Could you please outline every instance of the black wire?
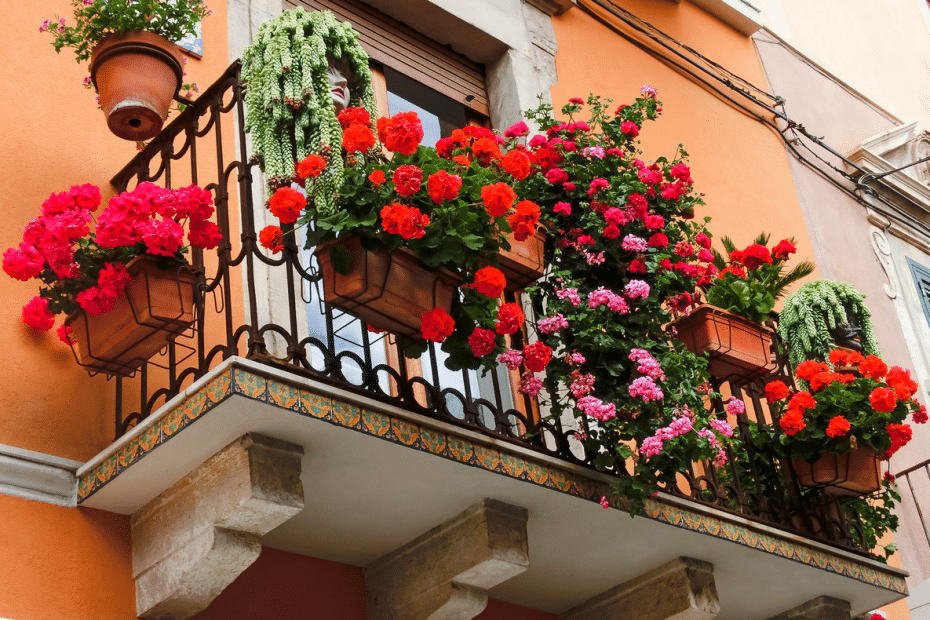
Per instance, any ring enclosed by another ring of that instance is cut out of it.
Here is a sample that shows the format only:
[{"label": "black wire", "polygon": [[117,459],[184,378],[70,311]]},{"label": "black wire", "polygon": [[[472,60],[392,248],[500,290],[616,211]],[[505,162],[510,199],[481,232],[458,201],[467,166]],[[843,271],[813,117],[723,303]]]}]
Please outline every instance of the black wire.
[{"label": "black wire", "polygon": [[[889,212],[882,212],[885,216],[911,226],[930,232],[930,227],[916,219],[902,218],[894,204],[882,196],[874,189],[858,182],[855,176],[825,159],[815,152],[800,138],[793,140],[784,135],[784,131],[794,131],[854,169],[862,175],[868,174],[866,170],[823,142],[821,138],[813,135],[800,124],[790,118],[785,111],[779,111],[734,85],[732,81],[717,75],[663,42],[660,37],[672,41],[702,58],[704,58],[686,46],[607,0],[589,0],[600,7],[606,10],[629,26],[702,71],[727,88],[743,96],[767,112],[783,120],[788,125],[783,131],[774,122],[738,101],[706,79],[680,63],[645,44],[606,20],[587,5],[588,0],[578,0],[577,6],[586,14],[641,50],[665,63],[673,66],[703,85],[745,114],[773,130],[785,144],[794,157],[862,205],[874,206],[856,191],[860,189],[889,208]],[[801,145],[815,157],[843,178],[855,184],[855,188],[847,187],[798,151],[794,142]],[[747,81],[724,69],[727,73],[755,90],[760,90]],[[773,98],[784,110],[784,98]],[[647,28],[660,34],[654,36],[647,32]]]}]

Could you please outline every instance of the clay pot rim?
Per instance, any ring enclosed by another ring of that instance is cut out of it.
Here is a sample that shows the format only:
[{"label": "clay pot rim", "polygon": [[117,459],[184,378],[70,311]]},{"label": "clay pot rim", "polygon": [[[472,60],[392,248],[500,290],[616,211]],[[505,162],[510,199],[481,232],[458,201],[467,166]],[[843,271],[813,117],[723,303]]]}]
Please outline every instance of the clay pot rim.
[{"label": "clay pot rim", "polygon": [[119,33],[111,33],[105,36],[93,49],[90,61],[90,75],[95,88],[97,89],[96,75],[101,65],[107,60],[115,56],[127,53],[147,54],[160,59],[173,70],[177,81],[174,97],[180,92],[183,81],[183,73],[182,56],[176,44],[161,36],[148,31],[136,30]]}]

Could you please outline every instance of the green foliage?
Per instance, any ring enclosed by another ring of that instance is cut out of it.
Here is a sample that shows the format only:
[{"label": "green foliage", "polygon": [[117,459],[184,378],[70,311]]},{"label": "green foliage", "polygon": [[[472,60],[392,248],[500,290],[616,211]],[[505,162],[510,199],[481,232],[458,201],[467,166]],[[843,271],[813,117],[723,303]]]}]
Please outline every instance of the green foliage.
[{"label": "green foliage", "polygon": [[706,293],[708,303],[762,324],[774,308],[776,301],[782,297],[789,286],[813,272],[815,266],[809,261],[803,261],[785,273],[788,254],[794,253],[794,238],[786,239],[770,251],[766,247],[771,236],[762,232],[746,249],[740,251],[729,237],[722,237],[721,242],[727,253],[727,258],[714,250],[714,264],[720,271],[720,276],[711,283]]},{"label": "green foliage", "polygon": [[787,347],[791,364],[796,365],[805,360],[825,360],[834,346],[830,330],[849,321],[846,311],[847,306],[852,310],[854,320],[862,329],[861,343],[864,355],[881,355],[873,330],[870,318],[871,314],[864,302],[865,296],[849,284],[827,280],[817,280],[804,285],[787,298],[779,315],[779,334]]},{"label": "green foliage", "polygon": [[203,0],[179,0],[171,3],[161,0],[96,0],[87,4],[82,0],[73,0],[75,25],[71,26],[57,15],[43,25],[41,30],[54,34],[53,45],[59,54],[63,47],[75,48],[77,62],[81,62],[89,59],[95,46],[109,34],[120,34],[131,31],[147,31],[176,42],[187,35],[194,34],[196,26],[203,17],[211,14]]},{"label": "green foliage", "polygon": [[252,43],[243,51],[243,80],[247,88],[245,130],[251,133],[253,148],[260,157],[271,188],[287,185],[294,179],[294,164],[311,152],[327,157],[328,171],[314,182],[311,198],[315,201],[315,208],[323,212],[333,211],[342,178],[343,163],[341,156],[342,129],[336,118],[327,71],[330,58],[346,63],[351,74],[350,92],[353,105],[365,108],[373,117],[376,113],[368,56],[361,46],[358,34],[348,23],[339,22],[330,12],[308,12],[299,7],[283,13],[262,25]]}]

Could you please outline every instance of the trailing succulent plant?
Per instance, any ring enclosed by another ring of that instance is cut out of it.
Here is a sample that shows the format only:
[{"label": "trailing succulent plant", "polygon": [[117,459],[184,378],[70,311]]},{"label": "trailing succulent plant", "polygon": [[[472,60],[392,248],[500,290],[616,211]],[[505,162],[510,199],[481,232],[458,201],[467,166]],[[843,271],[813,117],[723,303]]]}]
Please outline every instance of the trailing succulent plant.
[{"label": "trailing succulent plant", "polygon": [[804,285],[786,299],[779,316],[779,333],[788,348],[790,363],[794,366],[806,360],[825,360],[836,346],[831,331],[846,324],[855,323],[861,330],[859,341],[863,355],[881,355],[872,327],[869,310],[864,303],[865,296],[849,284],[827,280],[817,280]]},{"label": "trailing succulent plant", "polygon": [[342,129],[336,117],[328,74],[329,63],[343,64],[351,75],[351,105],[365,108],[372,116],[376,113],[368,56],[359,43],[359,36],[348,23],[339,22],[330,12],[308,12],[299,7],[285,12],[262,25],[252,44],[243,52],[243,79],[247,87],[245,130],[252,135],[254,149],[268,178],[269,190],[288,185],[295,180],[294,162],[303,160],[310,152],[323,156],[327,162],[328,172],[314,184],[312,194],[317,210],[331,210],[342,179]]}]

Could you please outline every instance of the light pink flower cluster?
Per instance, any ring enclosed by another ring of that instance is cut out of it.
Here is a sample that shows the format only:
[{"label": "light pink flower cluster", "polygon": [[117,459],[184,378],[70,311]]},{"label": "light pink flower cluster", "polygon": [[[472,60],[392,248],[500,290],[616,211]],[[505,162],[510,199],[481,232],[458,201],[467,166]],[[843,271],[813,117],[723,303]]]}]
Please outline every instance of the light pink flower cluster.
[{"label": "light pink flower cluster", "polygon": [[616,406],[612,403],[605,403],[599,399],[593,396],[585,396],[577,400],[577,407],[586,415],[601,421],[606,421],[616,417]]},{"label": "light pink flower cluster", "polygon": [[587,147],[582,150],[582,155],[586,157],[593,157],[598,159],[602,159],[606,156],[606,152],[602,147],[598,146],[590,146],[592,147]]},{"label": "light pink flower cluster", "polygon": [[635,235],[629,234],[624,237],[621,246],[625,251],[645,252],[648,250],[649,246],[647,241]]},{"label": "light pink flower cluster", "polygon": [[715,455],[713,462],[716,467],[722,467],[727,461],[726,452],[720,444],[714,432],[707,428],[703,428],[698,431],[698,436],[706,439],[710,447],[715,450]]},{"label": "light pink flower cluster", "polygon": [[640,298],[644,299],[648,297],[650,293],[650,288],[649,284],[641,280],[632,280],[627,283],[624,290],[629,298],[633,299]]},{"label": "light pink flower cluster", "polygon": [[588,265],[597,265],[602,264],[605,260],[604,253],[600,252],[596,254],[591,253],[585,250],[582,252]]},{"label": "light pink flower cluster", "polygon": [[520,388],[519,388],[522,393],[535,397],[541,390],[543,384],[542,380],[538,378],[531,372],[528,372],[523,375],[523,379]]},{"label": "light pink flower cluster", "polygon": [[606,305],[611,311],[626,315],[630,310],[624,298],[603,287],[600,287],[588,295],[587,305],[592,308],[596,308],[602,305]]},{"label": "light pink flower cluster", "polygon": [[581,354],[577,352],[572,352],[568,357],[567,362],[575,364],[582,364],[586,362],[586,358]]},{"label": "light pink flower cluster", "polygon": [[569,389],[574,397],[578,399],[592,391],[595,378],[592,374],[582,374],[575,379],[571,384]]},{"label": "light pink flower cluster", "polygon": [[740,399],[732,396],[726,406],[727,412],[732,415],[739,415],[745,412],[745,403]]},{"label": "light pink flower cluster", "polygon": [[549,334],[553,333],[561,329],[569,327],[569,325],[567,321],[561,313],[558,313],[553,316],[548,318],[542,319],[537,322],[537,327],[541,333]]},{"label": "light pink flower cluster", "polygon": [[658,361],[644,349],[633,348],[629,355],[630,361],[638,363],[637,371],[654,379],[664,381],[666,378]]},{"label": "light pink flower cluster", "polygon": [[523,362],[523,357],[521,352],[514,349],[508,348],[507,350],[500,354],[497,361],[506,365],[511,370],[517,369]]},{"label": "light pink flower cluster", "polygon": [[635,379],[628,388],[628,392],[631,397],[640,397],[646,402],[658,401],[664,398],[664,393],[656,384],[652,377],[646,376]]},{"label": "light pink flower cluster", "polygon": [[733,429],[728,422],[713,417],[710,421],[710,426],[716,431],[722,435],[728,438],[733,437]]},{"label": "light pink flower cluster", "polygon": [[581,303],[581,299],[576,288],[563,288],[556,291],[556,296],[561,300],[568,299],[573,306],[577,307]]}]

